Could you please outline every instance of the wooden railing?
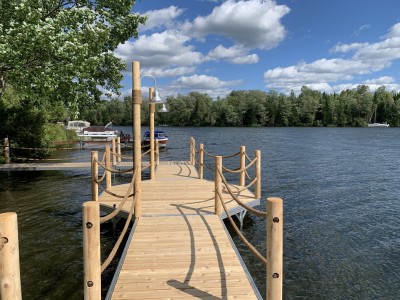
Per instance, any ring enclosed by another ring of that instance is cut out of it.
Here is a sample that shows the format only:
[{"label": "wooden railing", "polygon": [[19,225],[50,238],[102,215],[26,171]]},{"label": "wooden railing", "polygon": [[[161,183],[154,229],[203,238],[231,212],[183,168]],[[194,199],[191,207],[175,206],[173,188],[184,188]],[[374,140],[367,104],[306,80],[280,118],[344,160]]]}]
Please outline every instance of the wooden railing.
[{"label": "wooden railing", "polygon": [[[98,201],[91,201],[83,203],[83,245],[84,267],[84,299],[101,299],[101,273],[107,268],[119,249],[127,232],[133,216],[137,198],[137,190],[134,190],[135,180],[137,176],[141,176],[139,173],[139,167],[136,166],[128,189],[125,195],[117,195],[112,193],[112,195],[122,199],[118,206],[114,210],[113,212],[105,216],[100,217],[100,207]],[[128,217],[126,219],[124,227],[119,237],[112,250],[105,261],[101,264],[100,231],[100,225],[116,217],[121,211],[126,203],[127,205],[130,198],[131,200]],[[110,172],[110,170],[106,170],[106,172]],[[109,192],[106,188],[105,192]]]},{"label": "wooden railing", "polygon": [[[283,202],[281,198],[273,197],[266,198],[266,211],[260,211],[246,204],[239,199],[240,192],[254,185],[254,195],[256,199],[261,199],[261,152],[258,150],[254,151],[254,159],[252,159],[246,154],[244,145],[241,147],[239,152],[228,156],[219,156],[210,154],[204,150],[204,144],[200,144],[198,150],[196,150],[195,141],[192,137],[190,140],[190,163],[198,166],[199,178],[203,179],[203,173],[205,167],[213,171],[215,184],[215,214],[220,216],[223,209],[237,235],[246,246],[257,258],[260,262],[266,266],[266,299],[271,300],[277,300],[282,299],[283,265]],[[266,256],[263,256],[245,237],[232,218],[224,201],[223,193],[228,193],[235,202],[247,211],[266,220]],[[223,158],[231,158],[239,156],[240,164],[239,168],[233,170],[223,166]],[[229,183],[223,173],[239,174],[239,188]],[[210,167],[204,163],[204,154],[214,158],[214,167]],[[250,178],[248,170],[254,165],[254,178]],[[251,182],[246,186],[246,180]],[[198,153],[198,161],[196,158],[196,153]]]},{"label": "wooden railing", "polygon": [[18,231],[17,214],[13,212],[8,212],[0,214],[0,299],[5,300],[18,300],[22,299],[21,287],[20,272],[19,252]]}]

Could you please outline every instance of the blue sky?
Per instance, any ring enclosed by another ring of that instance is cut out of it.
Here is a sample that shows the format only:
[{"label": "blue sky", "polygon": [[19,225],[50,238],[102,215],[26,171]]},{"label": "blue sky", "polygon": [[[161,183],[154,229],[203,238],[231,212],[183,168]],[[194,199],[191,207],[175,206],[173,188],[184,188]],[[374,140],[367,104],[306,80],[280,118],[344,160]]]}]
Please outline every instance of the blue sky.
[{"label": "blue sky", "polygon": [[[212,0],[142,0],[136,2],[131,11],[149,16],[146,25],[139,28],[139,38],[130,40],[118,47],[114,53],[128,63],[123,83],[122,95],[131,95],[131,61],[140,60],[142,74],[149,74],[155,77],[162,97],[196,91],[209,94],[212,98],[224,97],[233,90],[245,90],[256,89],[264,91],[273,90],[287,94],[292,90],[297,94],[304,85],[316,90],[332,93],[355,87],[360,84],[367,84],[372,91],[383,85],[388,90],[400,91],[400,0],[394,0],[228,0],[224,1]],[[144,91],[154,84],[150,77],[142,79],[142,87]]]}]

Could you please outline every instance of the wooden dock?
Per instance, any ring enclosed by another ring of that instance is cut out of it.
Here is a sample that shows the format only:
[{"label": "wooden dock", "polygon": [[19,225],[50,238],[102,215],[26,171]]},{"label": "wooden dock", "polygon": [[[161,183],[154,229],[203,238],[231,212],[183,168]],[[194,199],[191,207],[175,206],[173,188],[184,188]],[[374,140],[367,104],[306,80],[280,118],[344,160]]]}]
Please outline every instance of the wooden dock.
[{"label": "wooden dock", "polygon": [[[200,179],[194,166],[186,163],[171,163],[157,166],[156,179],[142,181],[142,217],[137,219],[125,250],[108,295],[108,299],[189,299],[193,298],[208,299],[262,299],[236,249],[220,216],[214,214],[215,202],[214,198],[215,188],[214,182]],[[99,199],[101,206],[106,209],[118,203],[118,199],[104,192]],[[252,206],[259,204],[259,199],[254,200],[254,196],[250,191],[246,190],[241,193],[240,199]],[[110,192],[121,194],[130,185],[126,184],[111,187]],[[237,213],[237,206],[227,194],[226,202],[232,214]],[[129,209],[131,203],[126,203],[125,212]]]}]

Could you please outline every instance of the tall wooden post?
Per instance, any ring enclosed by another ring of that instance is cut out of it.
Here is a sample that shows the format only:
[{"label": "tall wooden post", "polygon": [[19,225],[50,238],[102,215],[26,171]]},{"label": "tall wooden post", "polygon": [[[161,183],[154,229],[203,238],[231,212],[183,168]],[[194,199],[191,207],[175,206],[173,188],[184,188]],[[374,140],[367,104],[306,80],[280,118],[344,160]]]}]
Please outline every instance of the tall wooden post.
[{"label": "tall wooden post", "polygon": [[155,174],[154,155],[154,127],[155,129],[154,123],[155,107],[155,103],[153,102],[154,92],[155,89],[153,87],[149,88],[149,103],[150,124],[149,128],[150,132],[150,179],[155,179]]},{"label": "tall wooden post", "polygon": [[156,148],[155,152],[156,150],[155,156],[156,154],[156,166],[159,166],[160,162],[159,155],[159,141],[157,140],[155,140],[155,150]]},{"label": "tall wooden post", "polygon": [[[111,168],[110,153],[110,146],[108,145],[106,145],[105,165],[107,169],[109,169]],[[106,188],[110,188],[111,186],[111,175],[112,175],[110,171],[106,170],[105,169],[106,175]]]},{"label": "tall wooden post", "polygon": [[19,252],[18,231],[17,214],[13,212],[8,212],[0,214],[0,295],[2,300],[18,300],[22,299],[21,287],[20,272]]},{"label": "tall wooden post", "polygon": [[119,164],[122,160],[121,155],[121,138],[119,137],[117,137],[117,155],[118,153],[117,160]]},{"label": "tall wooden post", "polygon": [[254,153],[255,157],[257,160],[255,164],[255,168],[254,175],[257,179],[255,183],[255,197],[256,199],[260,199],[261,197],[261,151],[259,150],[255,150]]},{"label": "tall wooden post", "polygon": [[199,164],[198,168],[199,172],[199,179],[203,179],[204,167],[204,144],[199,144]]},{"label": "tall wooden post", "polygon": [[133,121],[134,153],[134,167],[138,167],[138,175],[135,180],[135,192],[137,197],[135,207],[135,216],[136,218],[141,216],[141,110],[142,98],[140,76],[140,61],[132,61],[132,90],[133,116]]},{"label": "tall wooden post", "polygon": [[215,214],[220,216],[221,212],[222,205],[221,203],[222,199],[220,198],[219,194],[222,194],[222,180],[220,174],[221,173],[222,175],[222,156],[216,156],[215,159]]},{"label": "tall wooden post", "polygon": [[91,154],[91,165],[92,183],[92,201],[98,201],[98,184],[94,181],[97,180],[98,180],[98,163],[95,161],[98,160],[98,152],[96,151],[92,151]]},{"label": "tall wooden post", "polygon": [[112,165],[115,166],[116,164],[116,141],[114,137],[112,140]]},{"label": "tall wooden post", "polygon": [[266,283],[267,288],[266,297],[267,300],[282,300],[283,266],[283,203],[281,198],[276,198],[272,197],[267,199],[267,217],[266,221],[267,235],[266,241],[267,247],[267,263],[266,272],[267,276]]},{"label": "tall wooden post", "polygon": [[7,138],[4,139],[5,155],[5,163],[8,164],[10,163],[10,150],[9,139]]},{"label": "tall wooden post", "polygon": [[195,145],[195,139],[192,137],[191,136],[190,143],[190,164],[195,165],[195,150],[196,152]]},{"label": "tall wooden post", "polygon": [[245,178],[246,173],[244,169],[246,165],[246,153],[245,146],[241,146],[240,149],[240,169],[244,170],[241,173],[240,171],[240,176],[239,185],[241,186],[245,186]]},{"label": "tall wooden post", "polygon": [[192,164],[193,164],[193,160],[194,160],[192,156],[193,152],[193,137],[190,138],[189,147],[190,156],[189,163]]},{"label": "tall wooden post", "polygon": [[83,205],[83,248],[84,270],[84,300],[101,299],[101,269],[100,246],[100,214],[99,203],[95,202],[85,202]]}]

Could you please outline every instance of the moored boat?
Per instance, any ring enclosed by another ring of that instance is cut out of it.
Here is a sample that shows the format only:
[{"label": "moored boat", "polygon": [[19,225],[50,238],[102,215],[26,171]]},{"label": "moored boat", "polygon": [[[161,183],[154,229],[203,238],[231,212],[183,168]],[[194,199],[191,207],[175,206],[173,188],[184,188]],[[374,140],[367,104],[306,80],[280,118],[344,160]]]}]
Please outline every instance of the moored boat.
[{"label": "moored boat", "polygon": [[[158,140],[158,143],[160,148],[164,148],[167,146],[168,142],[169,141],[167,136],[164,131],[159,130],[155,130],[154,133],[154,140]],[[146,131],[143,136],[142,141],[142,146],[145,147],[149,147],[150,145],[150,131]]]},{"label": "moored boat", "polygon": [[382,127],[380,128],[390,127],[390,125],[386,123],[370,123],[369,122],[368,127],[378,127],[376,128]]},{"label": "moored boat", "polygon": [[91,126],[84,128],[78,133],[78,137],[84,139],[86,138],[104,140],[110,140],[119,136],[119,134],[118,130],[114,130],[111,128],[112,124],[112,122],[111,122],[104,126]]}]

